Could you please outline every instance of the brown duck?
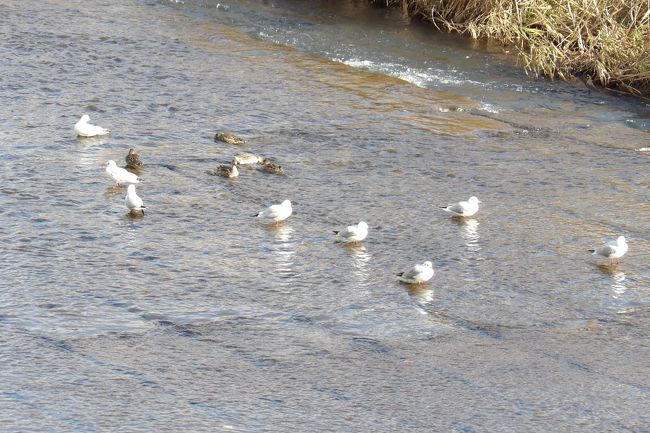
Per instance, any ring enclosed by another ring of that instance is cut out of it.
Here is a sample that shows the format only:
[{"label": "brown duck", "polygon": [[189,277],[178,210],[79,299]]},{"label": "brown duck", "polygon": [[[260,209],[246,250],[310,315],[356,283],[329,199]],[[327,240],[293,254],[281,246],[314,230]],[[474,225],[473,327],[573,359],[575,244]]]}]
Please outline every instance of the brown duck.
[{"label": "brown duck", "polygon": [[245,144],[245,140],[229,132],[220,132],[216,133],[214,138],[215,142],[217,141],[221,141],[229,144],[236,145],[241,145]]},{"label": "brown duck", "polygon": [[265,158],[266,159],[263,159],[260,165],[261,169],[269,173],[276,174],[284,175],[285,173],[282,167],[279,165]]},{"label": "brown duck", "polygon": [[130,148],[128,154],[125,158],[127,168],[136,169],[136,170],[140,168],[143,164],[143,163],[138,153],[136,153],[134,149]]},{"label": "brown duck", "polygon": [[238,177],[239,173],[236,164],[232,164],[230,165],[223,165],[219,166],[215,169],[207,171],[209,175],[220,176],[224,177],[233,178]]}]

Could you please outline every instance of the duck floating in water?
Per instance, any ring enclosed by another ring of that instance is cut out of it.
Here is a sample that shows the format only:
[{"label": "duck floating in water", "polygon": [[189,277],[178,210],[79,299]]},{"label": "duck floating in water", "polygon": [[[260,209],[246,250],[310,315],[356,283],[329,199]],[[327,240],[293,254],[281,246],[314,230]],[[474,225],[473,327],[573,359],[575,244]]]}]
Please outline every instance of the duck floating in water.
[{"label": "duck floating in water", "polygon": [[261,163],[261,169],[269,173],[276,174],[284,175],[285,173],[282,167],[279,165],[267,159],[263,159]]},{"label": "duck floating in water", "polygon": [[215,142],[219,141],[234,145],[241,145],[245,144],[245,140],[239,137],[232,133],[228,132],[217,132],[214,138]]},{"label": "duck floating in water", "polygon": [[220,176],[224,177],[233,178],[238,177],[239,173],[236,164],[232,163],[234,164],[228,165],[223,165],[219,166],[215,169],[207,171],[209,175]]},{"label": "duck floating in water", "polygon": [[233,159],[233,163],[239,165],[249,165],[260,164],[265,160],[261,156],[251,153],[245,152],[243,153],[239,153],[235,155]]},{"label": "duck floating in water", "polygon": [[140,169],[143,164],[143,163],[138,153],[136,153],[134,149],[131,148],[125,158],[127,168],[133,169],[137,170]]}]

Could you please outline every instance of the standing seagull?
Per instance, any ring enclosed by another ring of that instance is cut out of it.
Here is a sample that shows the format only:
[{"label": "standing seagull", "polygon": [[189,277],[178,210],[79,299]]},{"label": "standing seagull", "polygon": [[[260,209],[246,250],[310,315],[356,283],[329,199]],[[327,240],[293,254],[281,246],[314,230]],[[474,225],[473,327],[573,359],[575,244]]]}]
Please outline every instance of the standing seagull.
[{"label": "standing seagull", "polygon": [[106,135],[110,133],[110,131],[104,128],[99,126],[93,125],[89,123],[90,119],[88,115],[84,114],[76,124],[75,123],[74,130],[76,135],[82,137],[90,137]]},{"label": "standing seagull", "polygon": [[357,224],[348,226],[346,228],[339,231],[333,231],[337,236],[334,242],[345,243],[357,243],[363,241],[367,237],[368,233],[368,225],[363,220]]},{"label": "standing seagull", "polygon": [[105,170],[111,177],[116,183],[116,186],[122,186],[131,184],[135,184],[139,183],[139,179],[136,174],[130,172],[116,165],[114,160],[107,161]]},{"label": "standing seagull", "polygon": [[140,212],[144,216],[144,209],[147,207],[143,205],[143,200],[137,195],[135,186],[134,184],[130,184],[127,189],[127,194],[125,197],[125,206],[128,208],[131,215],[136,215]]},{"label": "standing seagull", "polygon": [[397,274],[402,282],[409,284],[422,284],[426,282],[432,278],[434,274],[431,261],[426,261],[421,264],[417,264],[407,271]]},{"label": "standing seagull", "polygon": [[450,212],[457,216],[469,217],[475,214],[479,209],[479,203],[482,203],[477,197],[473,196],[466,201],[461,201],[455,204],[450,205],[441,208],[448,212]]},{"label": "standing seagull", "polygon": [[281,204],[277,205],[273,205],[253,216],[260,218],[265,223],[279,223],[287,219],[292,213],[292,206],[290,200],[284,200]]},{"label": "standing seagull", "polygon": [[616,241],[611,241],[607,243],[603,246],[597,249],[593,249],[589,250],[593,254],[602,256],[609,259],[613,262],[614,259],[617,259],[625,255],[628,250],[628,245],[624,236],[619,236]]}]

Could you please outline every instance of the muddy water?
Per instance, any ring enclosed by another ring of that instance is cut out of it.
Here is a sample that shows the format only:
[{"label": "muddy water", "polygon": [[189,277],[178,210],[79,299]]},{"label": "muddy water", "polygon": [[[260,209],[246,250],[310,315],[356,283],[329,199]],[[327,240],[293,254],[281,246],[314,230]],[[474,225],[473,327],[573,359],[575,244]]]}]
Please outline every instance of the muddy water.
[{"label": "muddy water", "polygon": [[[23,431],[648,431],[650,290],[649,155],[634,150],[648,145],[648,108],[643,103],[598,92],[576,83],[547,82],[522,75],[509,59],[450,35],[432,35],[422,26],[382,9],[367,9],[357,2],[262,3],[244,1],[218,6],[217,2],[5,0],[0,6],[0,222],[0,431]],[[106,159],[122,162],[130,146],[140,151],[145,163],[138,190],[148,207],[145,218],[129,219],[123,204],[124,191],[115,191],[102,169]],[[278,160],[288,173],[282,177],[243,167],[236,181],[205,174],[241,149],[212,141],[216,130],[232,130],[247,139],[245,149]],[[629,238],[630,250],[618,266],[595,260],[585,251],[620,233]],[[394,275],[415,262],[431,259],[437,274],[428,285],[416,289],[399,284]],[[262,227],[249,215],[286,198],[293,200],[295,214],[280,227]],[[347,248],[332,242],[331,230],[364,219],[371,233],[362,246]],[[438,207],[476,194],[484,203],[474,219],[454,221]],[[82,113],[113,132],[108,138],[79,140],[71,128]]]}]

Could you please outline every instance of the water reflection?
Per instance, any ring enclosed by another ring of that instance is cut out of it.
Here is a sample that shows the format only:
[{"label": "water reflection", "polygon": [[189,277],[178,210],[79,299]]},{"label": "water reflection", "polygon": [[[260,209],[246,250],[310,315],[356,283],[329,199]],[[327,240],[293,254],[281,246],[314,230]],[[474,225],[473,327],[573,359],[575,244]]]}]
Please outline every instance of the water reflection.
[{"label": "water reflection", "polygon": [[291,241],[291,236],[294,231],[293,227],[283,224],[279,224],[277,225],[265,225],[266,229],[273,234],[276,239],[283,245]]},{"label": "water reflection", "polygon": [[425,307],[431,305],[434,299],[434,293],[433,288],[428,286],[416,285],[407,285],[407,289],[408,293],[422,309],[423,314],[428,314],[428,313]]},{"label": "water reflection", "polygon": [[77,159],[77,163],[80,168],[89,168],[97,166],[99,168],[103,171],[105,162],[99,157],[95,148],[103,145],[108,142],[107,137],[93,137],[89,138],[77,138],[78,148],[78,152],[76,153]]},{"label": "water reflection", "polygon": [[367,251],[365,246],[357,244],[347,244],[345,247],[350,253],[353,259],[353,264],[355,268],[354,273],[358,280],[360,286],[368,286],[369,275],[367,266],[372,257],[372,255]]},{"label": "water reflection", "polygon": [[616,263],[612,264],[600,264],[596,265],[600,271],[607,275],[611,277],[611,282],[612,298],[617,299],[621,296],[627,291],[627,287],[625,282],[626,278],[626,274],[622,271],[618,269],[619,265]]},{"label": "water reflection", "polygon": [[93,146],[98,146],[107,143],[109,139],[108,136],[98,136],[96,137],[77,137],[77,141],[79,144],[81,149],[86,149]]},{"label": "water reflection", "polygon": [[292,240],[293,228],[284,224],[279,225],[274,225],[266,226],[266,230],[273,234],[275,241],[271,248],[274,254],[275,262],[276,262],[275,269],[277,275],[284,279],[292,278],[299,275],[293,269],[294,262],[293,257],[295,254],[295,245]]},{"label": "water reflection", "polygon": [[479,223],[476,219],[470,218],[454,218],[453,220],[460,226],[462,230],[461,235],[469,252],[477,252],[481,250],[479,243],[480,236],[478,229]]}]

